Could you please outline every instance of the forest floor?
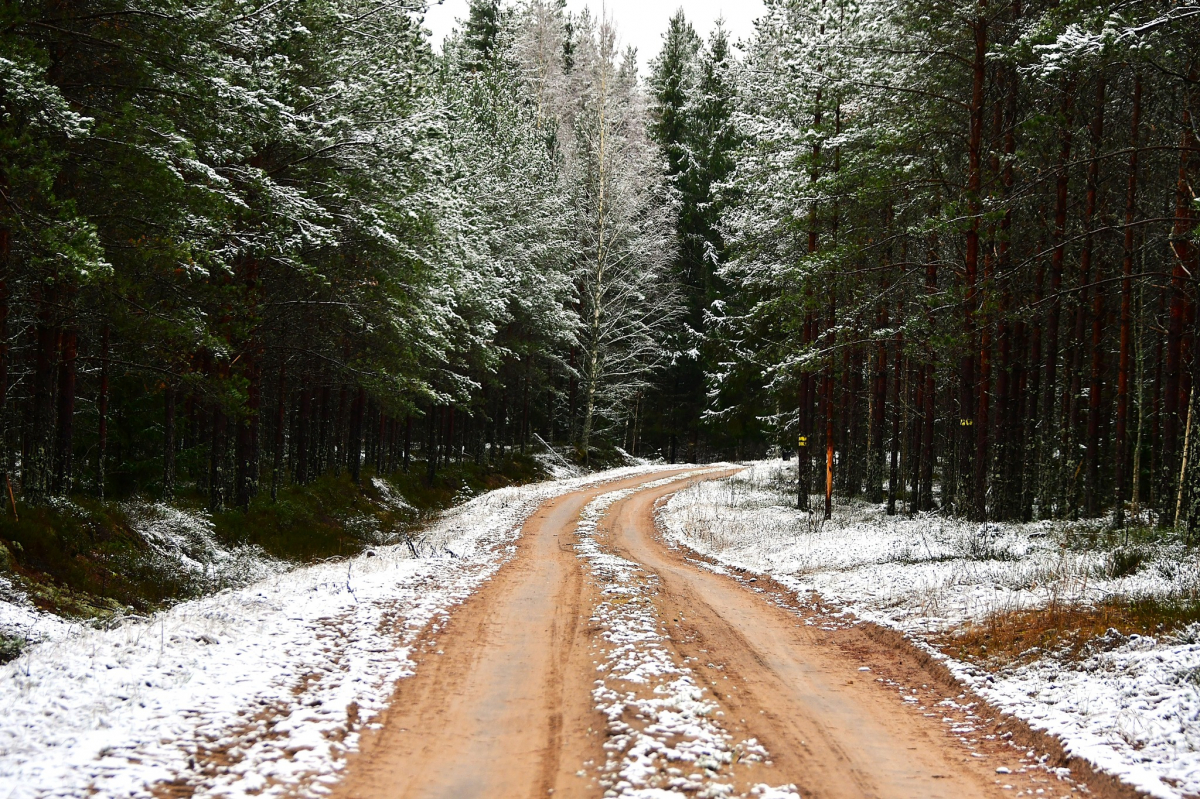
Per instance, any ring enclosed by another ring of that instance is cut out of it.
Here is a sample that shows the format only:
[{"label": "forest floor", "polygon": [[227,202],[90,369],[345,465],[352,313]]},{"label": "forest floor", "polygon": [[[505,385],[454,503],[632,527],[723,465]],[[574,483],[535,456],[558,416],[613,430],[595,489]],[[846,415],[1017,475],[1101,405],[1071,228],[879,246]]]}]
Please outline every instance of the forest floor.
[{"label": "forest floor", "polygon": [[369,548],[415,540],[420,530],[445,510],[489,490],[569,474],[572,466],[555,453],[534,456],[512,455],[495,467],[466,461],[445,466],[428,482],[424,462],[382,477],[367,468],[359,485],[346,473],[324,475],[308,484],[283,486],[273,500],[266,485],[247,510],[208,511],[206,494],[192,487],[167,500],[146,493],[105,501],[83,494],[37,506],[16,502],[17,520],[6,505],[0,512],[0,664],[16,656],[28,644],[62,635],[72,624],[113,625],[130,616],[145,616],[184,601],[251,584],[302,565],[358,555]]},{"label": "forest floor", "polygon": [[[732,556],[777,551],[782,529],[795,546],[796,527],[781,528],[784,474],[777,463],[750,467],[635,467],[490,492],[459,506],[423,532],[419,546],[380,546],[348,559],[300,568],[104,629],[78,625],[49,638],[0,669],[0,783],[12,797],[39,796],[465,796],[792,797],[950,797],[1036,795],[1132,796],[1133,792],[1020,720],[1035,717],[995,692],[988,669],[938,654],[930,643],[954,624],[905,637],[896,618],[852,618],[846,595],[824,601],[797,577],[821,571],[737,566]],[[841,549],[870,548],[888,530],[879,523],[843,540]]]}]

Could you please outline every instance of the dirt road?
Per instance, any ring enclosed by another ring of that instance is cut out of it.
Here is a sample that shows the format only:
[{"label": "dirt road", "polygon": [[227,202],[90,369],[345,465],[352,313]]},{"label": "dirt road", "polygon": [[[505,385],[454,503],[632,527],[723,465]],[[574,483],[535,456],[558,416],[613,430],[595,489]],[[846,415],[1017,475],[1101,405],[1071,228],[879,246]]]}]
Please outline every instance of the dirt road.
[{"label": "dirt road", "polygon": [[[1041,788],[1043,796],[1062,795],[1072,787],[1031,774],[997,780],[997,768],[1024,771],[1020,754],[995,739],[973,749],[949,733],[943,711],[926,712],[936,696],[901,701],[895,681],[876,677],[863,662],[886,669],[895,642],[879,642],[877,652],[853,656],[772,596],[706,568],[664,545],[655,532],[654,502],[687,484],[685,479],[636,491],[612,505],[594,532],[595,542],[650,574],[644,603],[655,612],[666,643],[661,656],[689,671],[718,710],[711,715],[733,740],[766,747],[765,756],[736,759],[691,778],[716,780],[741,795],[791,783],[803,797],[948,797],[1013,796],[1012,787]],[[623,480],[569,494],[549,502],[525,524],[517,556],[419,648],[416,675],[401,682],[379,730],[367,731],[335,795],[347,799],[386,797],[592,797],[633,788],[600,769],[614,757],[613,728],[652,727],[653,718],[605,719],[592,695],[603,653],[613,645],[596,623],[595,610],[606,597],[577,555],[575,530],[581,510],[599,495],[683,473],[679,470]],[[645,775],[647,787],[676,785],[695,764],[647,760],[663,773]],[[646,686],[626,685],[630,696]]]}]

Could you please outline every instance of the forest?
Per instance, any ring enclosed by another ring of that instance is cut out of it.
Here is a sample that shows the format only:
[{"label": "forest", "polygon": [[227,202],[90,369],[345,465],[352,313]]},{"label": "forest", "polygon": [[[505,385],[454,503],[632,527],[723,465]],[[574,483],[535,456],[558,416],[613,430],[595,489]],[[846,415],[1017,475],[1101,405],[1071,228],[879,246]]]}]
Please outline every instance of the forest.
[{"label": "forest", "polygon": [[329,473],[435,472],[449,462],[498,463],[515,451],[555,446],[583,464],[627,455],[694,462],[778,455],[799,460],[798,505],[829,513],[834,498],[886,502],[889,513],[942,512],[978,520],[1112,517],[1200,527],[1200,434],[1192,414],[1200,367],[1196,180],[1200,65],[1200,5],[1190,2],[1065,3],[982,0],[769,0],[748,41],[694,29],[680,10],[655,54],[623,49],[613,20],[554,0],[473,0],[461,30],[435,50],[422,26],[423,5],[379,0],[19,0],[4,5],[0,57],[0,453],[9,509],[66,496],[201,495],[211,509],[241,508]]}]

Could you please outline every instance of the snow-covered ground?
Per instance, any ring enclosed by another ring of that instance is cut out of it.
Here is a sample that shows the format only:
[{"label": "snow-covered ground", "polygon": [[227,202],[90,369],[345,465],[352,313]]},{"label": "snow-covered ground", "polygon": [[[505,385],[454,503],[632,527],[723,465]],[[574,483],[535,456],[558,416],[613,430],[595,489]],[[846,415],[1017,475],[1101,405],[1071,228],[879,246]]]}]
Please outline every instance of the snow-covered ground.
[{"label": "snow-covered ground", "polygon": [[[652,602],[658,578],[630,561],[605,550],[594,538],[595,526],[612,504],[634,492],[628,489],[601,495],[584,508],[577,528],[579,557],[585,561],[603,596],[592,617],[607,645],[593,696],[596,706],[608,719],[607,761],[599,770],[600,783],[607,795],[632,799],[670,799],[674,797],[731,797],[735,788],[728,782],[727,768],[736,760],[746,762],[765,759],[769,753],[754,739],[737,742],[720,726],[718,707],[697,683],[692,669],[675,658],[665,644],[664,626]],[[757,785],[752,794],[760,799],[798,799],[794,786],[775,787]],[[647,484],[644,489],[681,479],[677,476]],[[644,720],[636,727],[625,720],[630,718]]]},{"label": "snow-covered ground", "polygon": [[[314,796],[327,793],[347,752],[356,748],[361,729],[381,711],[397,680],[411,673],[408,648],[426,624],[440,625],[450,607],[462,601],[511,556],[520,525],[544,500],[577,488],[661,468],[639,466],[574,479],[493,491],[450,512],[423,535],[415,557],[407,545],[379,548],[356,558],[301,568],[181,605],[147,619],[128,619],[108,631],[65,623],[31,607],[6,583],[0,585],[0,620],[42,640],[0,670],[0,787],[5,799],[33,796],[149,796],[154,784],[181,780],[202,796],[295,793]],[[175,517],[169,509],[148,507],[144,512],[159,524],[164,554],[185,565],[189,547],[207,547],[203,525]]]},{"label": "snow-covered ground", "polygon": [[[1049,523],[977,525],[923,513],[913,518],[887,517],[882,506],[860,504],[836,507],[829,523],[794,509],[795,465],[778,461],[761,462],[731,479],[698,483],[674,495],[661,510],[661,521],[669,538],[729,566],[769,574],[797,593],[818,592],[826,602],[844,607],[855,616],[903,630],[933,652],[928,634],[945,632],[998,611],[1044,607],[1050,603],[1093,603],[1113,596],[1170,598],[1195,597],[1200,587],[1200,562],[1194,552],[1170,544],[1138,550],[1144,561],[1130,575],[1112,567],[1112,552],[1083,551],[1068,545],[1064,528]],[[1063,740],[1066,749],[1157,797],[1200,795],[1200,629],[1161,639],[1119,636],[1115,631],[1085,659],[1076,663],[1042,652],[1025,664],[993,673],[939,654],[957,675],[988,700]]]}]

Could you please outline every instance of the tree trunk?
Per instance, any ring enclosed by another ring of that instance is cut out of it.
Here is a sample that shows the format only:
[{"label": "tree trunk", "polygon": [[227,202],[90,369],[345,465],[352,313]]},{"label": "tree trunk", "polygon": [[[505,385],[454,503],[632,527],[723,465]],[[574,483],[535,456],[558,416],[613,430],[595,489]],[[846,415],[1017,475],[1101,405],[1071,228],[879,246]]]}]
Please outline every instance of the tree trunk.
[{"label": "tree trunk", "polygon": [[902,356],[903,346],[903,333],[897,332],[895,340],[894,370],[892,384],[892,427],[889,448],[889,481],[887,495],[887,515],[896,515],[897,492],[900,482],[900,444],[902,411],[901,404],[901,388],[904,360]]},{"label": "tree trunk", "polygon": [[309,388],[302,388],[299,397],[299,405],[297,413],[296,436],[296,459],[293,471],[293,480],[298,484],[303,485],[307,483],[309,479],[311,453],[310,449],[311,413],[313,394],[313,390]]},{"label": "tree trunk", "polygon": [[347,457],[347,466],[354,484],[361,484],[361,474],[364,420],[365,407],[367,400],[364,387],[359,387],[351,407],[349,425],[349,433],[346,453]]},{"label": "tree trunk", "polygon": [[[965,284],[964,333],[969,344],[968,353],[960,361],[962,401],[959,415],[964,427],[960,471],[964,478],[972,474],[970,448],[971,441],[970,430],[965,429],[979,414],[987,411],[987,386],[980,386],[976,400],[974,341],[977,334],[974,316],[978,307],[977,280],[979,265],[979,244],[982,209],[982,166],[987,37],[986,0],[978,0],[976,17],[971,24],[974,40],[974,58],[972,64],[972,87],[968,149],[967,199],[969,222],[965,245]],[[974,494],[975,514],[980,517],[986,495],[981,484],[985,478],[987,441],[986,426],[976,423],[974,484],[966,479],[960,480],[960,486],[971,487],[962,497],[961,508],[970,507],[970,494]],[[990,362],[986,355],[981,355],[980,378],[990,373]]]},{"label": "tree trunk", "polygon": [[10,234],[7,228],[0,226],[0,477],[5,479],[7,488],[11,463],[8,447],[7,408],[10,352],[8,342],[8,326],[10,294],[8,279],[9,274]]},{"label": "tree trunk", "polygon": [[412,413],[406,414],[405,430],[403,448],[403,469],[406,473],[409,471],[411,456],[412,430]]},{"label": "tree trunk", "polygon": [[[1100,400],[1103,361],[1102,343],[1103,327],[1103,294],[1098,287],[1094,293],[1092,312],[1091,370],[1089,385],[1085,491],[1085,507],[1088,517],[1097,515],[1099,490]],[[1091,130],[1092,145],[1091,158],[1088,166],[1084,224],[1085,233],[1081,258],[1081,280],[1088,281],[1093,251],[1093,238],[1092,229],[1095,218],[1099,177],[1099,160],[1103,143],[1103,129],[1106,94],[1105,78],[1102,74],[1097,77],[1096,104]],[[1096,271],[1098,281],[1101,272],[1098,267]]]},{"label": "tree trunk", "polygon": [[258,492],[259,456],[259,435],[261,404],[261,367],[257,353],[247,353],[244,357],[244,375],[248,383],[247,394],[247,404],[245,414],[237,420],[235,447],[235,480],[236,504],[245,511]]},{"label": "tree trunk", "polygon": [[105,498],[108,433],[109,372],[110,331],[107,325],[102,331],[99,391],[97,404],[99,420],[98,431],[97,464],[97,491],[101,502]]},{"label": "tree trunk", "polygon": [[1128,171],[1123,249],[1117,406],[1116,416],[1115,519],[1117,526],[1124,525],[1124,503],[1130,498],[1126,495],[1127,477],[1127,465],[1129,461],[1128,442],[1129,375],[1130,365],[1132,310],[1132,282],[1138,175],[1139,141],[1142,86],[1140,73],[1135,73],[1134,78],[1131,117],[1131,141]]},{"label": "tree trunk", "polygon": [[272,459],[272,469],[271,498],[272,502],[277,501],[279,486],[282,479],[285,437],[285,430],[288,393],[286,383],[286,363],[280,362],[277,390],[277,402]]},{"label": "tree trunk", "polygon": [[23,464],[22,488],[28,499],[38,502],[45,500],[51,492],[53,409],[53,379],[58,347],[58,331],[54,324],[52,307],[49,302],[41,299],[36,326],[36,347],[34,381],[31,403],[32,418],[28,438],[28,453]]},{"label": "tree trunk", "polygon": [[209,476],[210,510],[214,513],[224,511],[226,502],[226,494],[225,477],[226,473],[225,460],[227,445],[226,441],[227,423],[227,417],[223,410],[218,407],[214,407],[212,413],[212,426],[210,440],[210,453]]},{"label": "tree trunk", "polygon": [[1051,457],[1049,437],[1054,427],[1054,404],[1056,392],[1059,326],[1061,314],[1061,290],[1065,254],[1069,166],[1073,136],[1071,129],[1074,95],[1074,78],[1064,86],[1062,110],[1064,121],[1061,136],[1059,162],[1057,168],[1053,237],[1054,247],[1051,258],[1050,305],[1046,320],[1042,415],[1040,422],[1040,440],[1038,448],[1042,461],[1039,475],[1042,515],[1052,507],[1054,498],[1053,477],[1056,465],[1046,462]]},{"label": "tree trunk", "polygon": [[[1174,497],[1176,492],[1171,490],[1177,477],[1179,458],[1179,428],[1181,421],[1181,378],[1184,365],[1182,357],[1184,326],[1188,315],[1187,278],[1193,274],[1193,256],[1190,239],[1193,226],[1191,207],[1190,164],[1193,145],[1191,112],[1186,93],[1181,124],[1180,152],[1176,194],[1175,223],[1170,245],[1173,257],[1163,405],[1163,441],[1162,448],[1163,484],[1162,495],[1165,499]],[[1164,512],[1159,515],[1161,523],[1168,523],[1171,514]],[[1195,79],[1195,69],[1190,78]],[[1167,510],[1165,504],[1160,510]]]},{"label": "tree trunk", "polygon": [[56,494],[67,495],[71,491],[73,475],[73,443],[76,381],[77,335],[75,329],[65,329],[61,335],[61,354],[58,371],[58,402],[57,437],[55,451],[55,470],[54,489]]},{"label": "tree trunk", "polygon": [[173,386],[168,384],[164,392],[164,441],[163,464],[163,496],[168,499],[174,496],[176,477],[176,400],[177,391]]}]

